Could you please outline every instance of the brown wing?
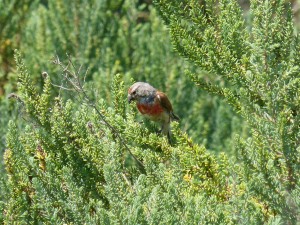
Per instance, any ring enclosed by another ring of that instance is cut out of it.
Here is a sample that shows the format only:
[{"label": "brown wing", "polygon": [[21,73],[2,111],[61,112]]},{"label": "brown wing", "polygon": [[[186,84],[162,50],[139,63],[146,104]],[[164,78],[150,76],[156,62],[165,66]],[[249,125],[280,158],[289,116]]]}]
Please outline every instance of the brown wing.
[{"label": "brown wing", "polygon": [[157,98],[159,101],[162,107],[169,113],[172,120],[179,120],[179,117],[173,113],[173,109],[171,104],[167,96],[163,92],[159,91],[156,92]]},{"label": "brown wing", "polygon": [[173,110],[172,106],[168,98],[163,92],[157,91],[156,94],[159,101],[162,107],[166,110],[168,111],[166,112],[172,112]]}]

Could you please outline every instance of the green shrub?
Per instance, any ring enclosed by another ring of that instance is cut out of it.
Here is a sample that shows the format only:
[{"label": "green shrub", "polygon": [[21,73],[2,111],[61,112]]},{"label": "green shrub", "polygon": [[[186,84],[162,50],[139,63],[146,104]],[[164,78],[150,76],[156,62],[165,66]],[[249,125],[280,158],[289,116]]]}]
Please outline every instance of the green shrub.
[{"label": "green shrub", "polygon": [[[35,5],[27,20],[19,50],[24,53],[24,60],[19,51],[14,52],[18,71],[11,71],[10,80],[18,79],[18,93],[9,96],[15,98],[15,109],[12,102],[2,101],[0,108],[10,104],[11,112],[17,111],[18,115],[10,121],[7,129],[4,158],[6,172],[0,184],[0,221],[5,224],[15,222],[22,224],[40,223],[59,224],[243,224],[296,224],[299,220],[299,140],[299,98],[299,38],[292,22],[291,7],[284,1],[274,0],[262,2],[253,0],[246,19],[236,1],[225,0],[217,1],[154,1],[154,9],[141,1],[99,1],[85,2],[64,0]],[[126,103],[126,90],[133,80],[144,80],[166,92],[172,101],[175,111],[182,119],[179,124],[173,123],[173,145],[168,144],[166,138],[156,135],[156,127],[147,122],[141,123],[134,107]],[[184,59],[177,58],[169,42]],[[12,82],[6,85],[8,91],[15,90]],[[11,113],[7,112],[1,123],[5,124]],[[161,16],[167,27],[163,26],[156,12]]]}]

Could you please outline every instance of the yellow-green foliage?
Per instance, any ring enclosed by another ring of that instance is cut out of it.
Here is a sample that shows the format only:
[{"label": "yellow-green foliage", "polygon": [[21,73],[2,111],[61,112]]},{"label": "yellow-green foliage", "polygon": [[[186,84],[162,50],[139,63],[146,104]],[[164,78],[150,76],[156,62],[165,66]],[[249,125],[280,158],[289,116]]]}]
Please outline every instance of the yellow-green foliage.
[{"label": "yellow-green foliage", "polygon": [[[7,60],[12,58],[12,46],[17,47],[14,55],[16,66],[7,69],[1,61],[0,77],[5,77],[2,87],[10,97],[10,103],[4,96],[0,99],[0,132],[5,171],[0,170],[0,223],[39,224],[283,224],[297,224],[299,220],[299,77],[299,36],[292,23],[292,12],[289,4],[282,0],[259,1],[253,0],[246,15],[235,0],[208,1],[188,0],[183,1],[157,0],[152,2],[132,0],[108,1],[88,1],[55,0],[27,2],[16,14],[17,1],[0,1],[0,18],[5,18],[3,27],[10,31],[0,43],[6,48]],[[158,128],[147,120],[142,120],[134,105],[129,105],[126,100],[127,88],[135,81],[145,81],[167,93],[182,121],[172,123],[172,144],[156,133]],[[11,24],[22,17],[22,31]],[[8,47],[6,39],[19,41]],[[8,14],[14,19],[8,20]]]},{"label": "yellow-green foliage", "polygon": [[238,155],[242,161],[242,166],[247,177],[248,188],[255,193],[257,200],[262,201],[266,209],[262,210],[269,215],[280,215],[283,221],[296,224],[299,219],[299,201],[293,198],[299,190],[299,117],[299,58],[299,36],[293,25],[291,5],[285,1],[275,0],[262,2],[254,0],[250,2],[249,23],[248,26],[236,1],[207,1],[207,4],[201,5],[194,1],[175,2],[160,0],[154,2],[170,27],[174,45],[179,53],[198,65],[213,76],[219,76],[230,85],[225,87],[207,82],[203,77],[190,73],[195,83],[212,93],[220,96],[230,103],[234,108],[248,123],[251,135],[247,140],[240,138],[237,144]]},{"label": "yellow-green foliage", "polygon": [[[243,187],[240,179],[229,180],[227,176],[233,171],[225,154],[219,159],[211,154],[203,147],[196,144],[174,124],[174,145],[170,145],[165,137],[161,137],[134,120],[133,111],[123,114],[126,107],[125,97],[124,86],[120,76],[115,76],[114,82],[121,85],[111,85],[114,96],[114,106],[109,108],[101,98],[96,105],[90,105],[89,99],[83,99],[79,106],[70,100],[65,102],[59,97],[51,97],[50,74],[46,77],[42,94],[35,91],[34,84],[28,79],[29,75],[18,51],[15,55],[19,73],[19,82],[20,98],[25,102],[26,113],[31,119],[21,134],[14,122],[10,122],[7,137],[7,148],[5,154],[5,161],[8,178],[6,184],[10,189],[5,199],[3,220],[7,222],[13,219],[22,223],[45,222],[62,223],[123,223],[131,224],[146,223],[191,223],[198,221],[234,223],[230,210],[237,205],[230,206],[233,198],[245,198]],[[128,151],[141,161],[145,169],[141,172]],[[247,217],[254,221],[261,215],[256,213]],[[85,93],[78,93],[79,97]],[[219,209],[219,213],[212,212]]]}]

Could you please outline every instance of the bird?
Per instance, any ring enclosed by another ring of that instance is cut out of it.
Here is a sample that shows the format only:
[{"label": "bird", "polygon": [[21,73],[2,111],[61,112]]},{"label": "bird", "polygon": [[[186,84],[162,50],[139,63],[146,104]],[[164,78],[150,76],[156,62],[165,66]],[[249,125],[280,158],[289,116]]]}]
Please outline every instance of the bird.
[{"label": "bird", "polygon": [[135,101],[137,108],[142,115],[151,120],[157,122],[161,124],[161,128],[160,132],[164,135],[166,135],[171,144],[171,140],[170,121],[179,121],[179,117],[174,114],[172,105],[169,99],[166,94],[158,90],[152,86],[148,83],[144,82],[135,82],[128,90],[128,101],[129,105],[132,101]]}]

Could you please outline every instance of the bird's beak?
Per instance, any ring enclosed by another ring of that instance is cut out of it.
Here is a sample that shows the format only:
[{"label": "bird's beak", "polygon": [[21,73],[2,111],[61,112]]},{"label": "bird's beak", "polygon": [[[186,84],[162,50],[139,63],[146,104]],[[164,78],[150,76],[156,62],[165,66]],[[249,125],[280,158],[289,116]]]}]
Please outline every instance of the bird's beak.
[{"label": "bird's beak", "polygon": [[128,95],[128,102],[130,105],[131,101],[135,100],[134,99],[133,96],[129,94]]}]

